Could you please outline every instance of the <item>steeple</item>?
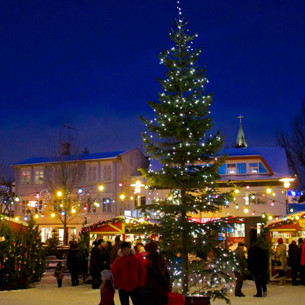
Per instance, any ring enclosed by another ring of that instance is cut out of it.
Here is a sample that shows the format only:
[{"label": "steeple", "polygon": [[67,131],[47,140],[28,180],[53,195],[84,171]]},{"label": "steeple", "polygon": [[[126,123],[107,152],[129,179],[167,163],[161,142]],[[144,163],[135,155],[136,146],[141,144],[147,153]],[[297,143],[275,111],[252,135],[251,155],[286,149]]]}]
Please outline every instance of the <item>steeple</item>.
[{"label": "steeple", "polygon": [[240,123],[235,147],[238,148],[246,148],[248,146],[247,143],[242,126],[242,120],[243,116],[241,115],[240,115],[237,117],[240,121]]}]

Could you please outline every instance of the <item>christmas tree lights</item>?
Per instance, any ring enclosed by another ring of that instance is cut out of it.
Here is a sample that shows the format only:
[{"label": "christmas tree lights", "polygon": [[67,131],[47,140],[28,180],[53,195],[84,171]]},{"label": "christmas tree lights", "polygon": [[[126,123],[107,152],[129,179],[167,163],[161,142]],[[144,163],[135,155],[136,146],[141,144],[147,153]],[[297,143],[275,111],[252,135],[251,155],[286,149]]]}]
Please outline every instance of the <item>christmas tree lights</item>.
[{"label": "christmas tree lights", "polygon": [[232,200],[232,193],[220,193],[216,188],[216,181],[219,180],[218,167],[224,162],[224,158],[218,155],[223,143],[220,133],[210,134],[212,126],[212,120],[210,116],[210,108],[212,101],[212,95],[204,92],[207,82],[206,71],[198,66],[198,60],[201,50],[193,50],[193,40],[198,36],[188,34],[187,24],[182,17],[182,12],[178,2],[178,15],[174,28],[170,30],[169,37],[175,46],[160,53],[160,64],[164,65],[167,70],[165,79],[159,79],[162,88],[158,102],[148,102],[155,112],[155,118],[151,120],[143,119],[146,129],[143,135],[144,147],[150,158],[158,160],[162,165],[162,169],[154,172],[151,167],[143,173],[147,179],[149,188],[154,189],[169,189],[170,193],[166,198],[155,200],[149,205],[140,208],[147,218],[158,220],[158,225],[148,229],[159,235],[161,248],[169,261],[171,270],[174,287],[185,294],[199,294],[223,298],[229,302],[226,294],[229,290],[233,279],[232,274],[237,263],[233,254],[221,247],[218,239],[219,235],[229,224],[221,220],[204,223],[191,221],[191,215],[195,213],[207,214],[218,211]]}]

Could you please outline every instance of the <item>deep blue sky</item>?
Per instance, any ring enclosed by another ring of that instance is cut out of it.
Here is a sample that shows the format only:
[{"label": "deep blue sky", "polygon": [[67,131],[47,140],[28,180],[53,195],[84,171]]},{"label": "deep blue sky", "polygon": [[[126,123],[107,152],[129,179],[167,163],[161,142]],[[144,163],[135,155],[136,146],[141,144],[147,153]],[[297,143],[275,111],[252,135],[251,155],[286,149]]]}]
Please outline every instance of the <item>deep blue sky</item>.
[{"label": "deep blue sky", "polygon": [[[152,112],[145,101],[156,100],[160,87],[155,78],[164,76],[165,69],[159,64],[158,53],[170,46],[168,30],[177,14],[175,0],[11,0],[0,0],[0,122],[1,156],[7,164],[27,158],[50,153],[64,123],[70,117],[70,125],[76,129],[72,134],[81,147],[88,146],[90,152],[96,152],[122,150],[141,146],[140,132],[144,128],[137,115],[151,116]],[[200,65],[207,68],[207,75],[210,82],[208,90],[214,93],[214,103],[212,109],[215,127],[221,129],[226,138],[226,145],[231,146],[235,139],[238,127],[237,115],[241,113],[245,118],[243,125],[249,146],[275,146],[276,134],[280,127],[287,128],[305,96],[305,0],[182,0],[183,15],[189,22],[190,31],[200,34],[194,45],[203,49]]]}]

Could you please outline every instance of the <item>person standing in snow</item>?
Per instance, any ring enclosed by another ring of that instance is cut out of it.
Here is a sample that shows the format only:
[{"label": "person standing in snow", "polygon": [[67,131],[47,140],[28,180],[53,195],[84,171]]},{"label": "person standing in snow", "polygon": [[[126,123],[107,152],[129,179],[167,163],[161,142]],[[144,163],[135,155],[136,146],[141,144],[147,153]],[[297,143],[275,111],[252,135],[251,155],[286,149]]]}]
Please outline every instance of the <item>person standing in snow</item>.
[{"label": "person standing in snow", "polygon": [[64,275],[64,271],[65,269],[61,262],[58,262],[56,267],[54,271],[54,276],[55,276],[57,280],[58,288],[62,287],[62,282]]},{"label": "person standing in snow", "polygon": [[100,305],[115,305],[114,302],[114,296],[115,292],[113,280],[113,275],[111,271],[109,270],[103,270],[101,273],[101,277],[102,283],[100,288],[100,292],[101,300],[99,304]]},{"label": "person standing in snow", "polygon": [[258,297],[267,296],[267,287],[266,282],[268,267],[268,255],[265,250],[261,247],[257,245],[257,230],[254,228],[250,228],[250,247],[248,253],[248,268],[254,278],[256,286],[257,293],[253,297]]},{"label": "person standing in snow", "polygon": [[275,255],[275,259],[279,261],[280,263],[280,265],[275,267],[279,272],[279,285],[285,285],[285,278],[286,280],[285,271],[287,262],[286,253],[286,247],[284,243],[282,238],[279,238],[278,241],[278,245],[276,249]]},{"label": "person standing in snow", "polygon": [[136,257],[132,251],[130,243],[124,241],[121,245],[121,255],[114,262],[111,267],[111,270],[113,274],[115,287],[119,289],[119,294],[121,305],[129,305],[129,297],[132,299],[133,305],[140,305],[140,290],[144,285],[144,268],[141,260]]}]

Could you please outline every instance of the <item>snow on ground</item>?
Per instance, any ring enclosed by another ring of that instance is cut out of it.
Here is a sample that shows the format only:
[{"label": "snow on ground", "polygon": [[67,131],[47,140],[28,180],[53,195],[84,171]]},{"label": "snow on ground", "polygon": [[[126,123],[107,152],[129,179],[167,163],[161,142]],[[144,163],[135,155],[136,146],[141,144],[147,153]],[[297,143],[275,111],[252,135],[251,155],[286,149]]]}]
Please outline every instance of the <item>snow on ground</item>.
[{"label": "snow on ground", "polygon": [[[24,290],[4,291],[0,291],[0,305],[88,305],[98,305],[100,299],[99,290],[93,290],[90,284],[81,284],[78,286],[72,287],[70,281],[70,276],[66,275],[64,279],[62,288],[57,287],[56,279],[52,275],[52,271],[47,271],[41,282],[37,283],[34,288]],[[274,283],[268,284],[268,296],[263,298],[255,298],[252,296],[256,293],[254,282],[250,281],[246,281],[244,285],[243,291],[246,297],[235,297],[232,295],[231,299],[232,305],[292,305],[294,304],[301,305],[305,304],[303,295],[305,294],[305,286],[291,286],[291,282],[284,286],[279,286]],[[212,305],[225,305],[225,301],[212,301]],[[115,305],[120,305],[117,293],[116,295]]]}]

